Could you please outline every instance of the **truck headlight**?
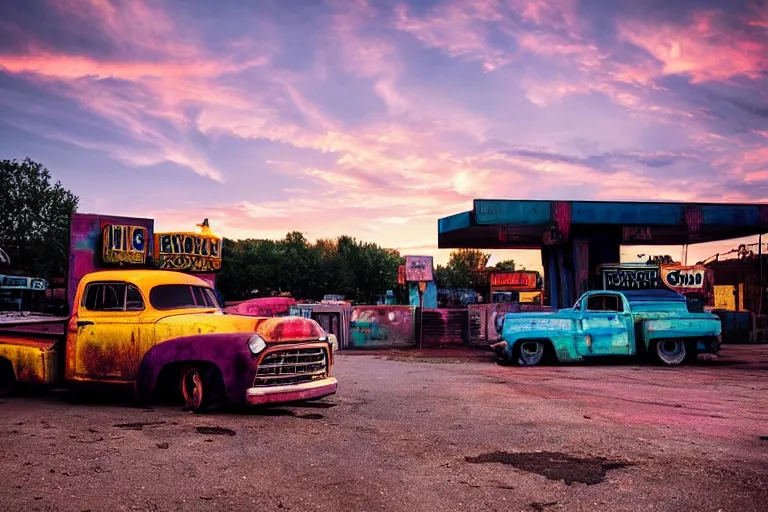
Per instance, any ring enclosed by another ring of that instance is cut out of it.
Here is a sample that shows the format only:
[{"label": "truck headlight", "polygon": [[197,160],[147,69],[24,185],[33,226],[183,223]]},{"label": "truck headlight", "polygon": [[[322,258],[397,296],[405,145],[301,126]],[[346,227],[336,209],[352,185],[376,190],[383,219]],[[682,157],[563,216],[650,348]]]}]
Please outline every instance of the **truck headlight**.
[{"label": "truck headlight", "polygon": [[254,355],[258,354],[266,348],[266,343],[264,339],[258,334],[254,334],[248,341],[248,346],[250,350]]}]

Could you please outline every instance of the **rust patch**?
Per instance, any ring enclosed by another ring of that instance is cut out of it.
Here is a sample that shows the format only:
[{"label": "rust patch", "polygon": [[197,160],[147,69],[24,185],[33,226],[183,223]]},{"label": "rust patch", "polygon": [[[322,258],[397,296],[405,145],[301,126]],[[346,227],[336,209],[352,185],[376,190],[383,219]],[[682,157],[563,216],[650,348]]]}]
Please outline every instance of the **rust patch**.
[{"label": "rust patch", "polygon": [[509,465],[521,470],[541,475],[551,480],[562,480],[565,484],[570,485],[576,482],[592,485],[598,484],[604,481],[607,471],[613,470],[629,466],[629,462],[608,461],[604,458],[580,458],[557,452],[512,453],[508,452],[492,452],[473,457],[465,457],[466,461],[472,463],[499,463]]},{"label": "rust patch", "polygon": [[138,366],[137,355],[134,344],[129,346],[123,344],[107,342],[103,343],[90,342],[83,345],[80,355],[80,361],[83,373],[90,376],[105,377],[114,377],[119,376],[127,379],[135,376]]}]

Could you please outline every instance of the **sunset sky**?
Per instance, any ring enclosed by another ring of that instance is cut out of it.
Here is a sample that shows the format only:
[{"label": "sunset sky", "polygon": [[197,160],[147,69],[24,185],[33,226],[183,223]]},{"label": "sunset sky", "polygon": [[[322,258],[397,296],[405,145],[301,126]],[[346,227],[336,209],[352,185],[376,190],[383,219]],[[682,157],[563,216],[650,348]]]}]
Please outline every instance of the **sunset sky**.
[{"label": "sunset sky", "polygon": [[[435,254],[443,262],[448,253],[436,249],[438,217],[471,209],[472,198],[621,199],[750,202],[768,200],[768,1],[715,0],[391,0],[5,0],[0,3],[0,159],[29,157],[42,163],[82,200],[79,211],[153,217],[159,230],[191,229],[206,216],[217,233],[230,237],[278,238],[295,229],[312,239],[347,234],[410,254]],[[733,246],[729,244],[690,250],[692,259]],[[540,263],[537,254],[515,255],[531,268]],[[629,259],[648,248],[627,248]]]}]

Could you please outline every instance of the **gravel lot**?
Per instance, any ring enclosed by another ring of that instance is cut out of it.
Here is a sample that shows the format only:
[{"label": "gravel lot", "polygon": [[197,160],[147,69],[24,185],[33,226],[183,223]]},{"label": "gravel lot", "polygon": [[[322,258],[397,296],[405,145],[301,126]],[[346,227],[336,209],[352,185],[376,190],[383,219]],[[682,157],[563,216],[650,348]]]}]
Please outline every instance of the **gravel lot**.
[{"label": "gravel lot", "polygon": [[144,409],[120,398],[83,401],[64,391],[0,399],[0,509],[7,511],[213,511],[228,510],[361,511],[365,510],[602,511],[765,511],[768,498],[768,346],[725,346],[719,361],[672,369],[635,365],[607,365],[531,368],[499,367],[477,353],[468,361],[438,351],[428,354],[339,355],[334,372],[341,384],[338,395],[317,403],[266,410],[227,411],[205,416],[189,414],[171,405]]}]

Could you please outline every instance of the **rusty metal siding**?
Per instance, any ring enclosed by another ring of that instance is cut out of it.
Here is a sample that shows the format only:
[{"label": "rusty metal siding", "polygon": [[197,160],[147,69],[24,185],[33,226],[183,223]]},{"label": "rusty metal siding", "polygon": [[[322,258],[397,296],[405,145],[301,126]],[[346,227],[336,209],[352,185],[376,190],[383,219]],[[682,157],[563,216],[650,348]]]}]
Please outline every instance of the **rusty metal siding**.
[{"label": "rusty metal siding", "polygon": [[349,348],[395,348],[412,347],[417,344],[417,308],[410,306],[357,306],[352,308],[352,314],[350,322],[350,331]]},{"label": "rusty metal siding", "polygon": [[468,344],[469,334],[469,317],[467,309],[425,309],[422,316],[423,320],[422,329],[422,342],[424,347],[434,347],[464,345]]}]

